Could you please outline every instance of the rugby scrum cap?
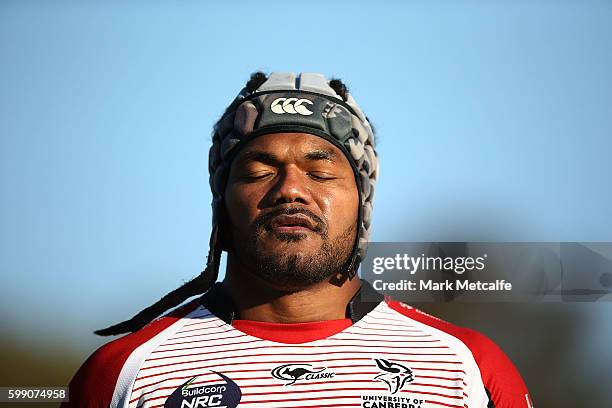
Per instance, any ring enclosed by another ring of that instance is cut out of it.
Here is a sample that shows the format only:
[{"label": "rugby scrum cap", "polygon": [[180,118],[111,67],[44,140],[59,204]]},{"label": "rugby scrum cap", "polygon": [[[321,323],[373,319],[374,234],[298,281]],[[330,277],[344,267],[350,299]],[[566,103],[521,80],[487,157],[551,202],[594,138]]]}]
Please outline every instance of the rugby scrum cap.
[{"label": "rugby scrum cap", "polygon": [[338,80],[328,81],[322,74],[310,73],[273,72],[268,76],[258,71],[250,79],[214,126],[212,145],[209,151],[209,181],[213,196],[212,205],[212,229],[206,268],[200,275],[164,296],[161,300],[145,309],[129,320],[94,333],[101,335],[112,335],[140,329],[154,318],[192,296],[205,292],[217,279],[221,252],[227,248],[224,232],[224,198],[225,188],[232,160],[249,141],[263,134],[300,132],[311,134],[325,139],[340,149],[347,158],[353,170],[360,198],[357,225],[357,234],[351,254],[343,269],[334,279],[339,284],[354,277],[366,251],[371,221],[374,190],[378,174],[378,163],[373,130],[368,120],[342,82]]},{"label": "rugby scrum cap", "polygon": [[220,240],[224,210],[223,197],[231,162],[238,152],[251,140],[262,134],[293,132],[309,133],[323,138],[336,146],[344,153],[352,167],[359,192],[358,232],[351,256],[346,265],[346,277],[352,278],[366,251],[371,223],[373,194],[378,172],[378,163],[373,130],[367,118],[344,86],[340,94],[330,86],[330,82],[321,74],[311,73],[273,72],[255,88],[244,87],[215,126],[212,146],[209,153],[210,184],[213,195],[212,207],[213,221],[208,265],[217,268],[223,246]]}]

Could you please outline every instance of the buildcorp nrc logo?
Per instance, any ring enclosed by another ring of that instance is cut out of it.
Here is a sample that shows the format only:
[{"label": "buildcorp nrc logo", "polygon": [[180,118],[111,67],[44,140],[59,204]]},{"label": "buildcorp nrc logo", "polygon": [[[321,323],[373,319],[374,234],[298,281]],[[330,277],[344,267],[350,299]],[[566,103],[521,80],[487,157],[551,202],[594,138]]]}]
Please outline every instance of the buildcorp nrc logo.
[{"label": "buildcorp nrc logo", "polygon": [[242,396],[240,388],[237,384],[228,377],[215,371],[211,371],[219,377],[223,381],[215,381],[211,385],[210,381],[204,384],[197,385],[197,380],[199,376],[193,377],[173,391],[164,404],[164,408],[206,408],[210,407],[221,408],[236,408],[240,401]]},{"label": "buildcorp nrc logo", "polygon": [[283,385],[289,386],[299,381],[303,381],[327,379],[333,378],[335,373],[327,370],[327,368],[323,367],[316,368],[309,364],[296,363],[294,364],[287,364],[279,366],[271,370],[271,373],[274,378],[285,381],[287,382]]}]

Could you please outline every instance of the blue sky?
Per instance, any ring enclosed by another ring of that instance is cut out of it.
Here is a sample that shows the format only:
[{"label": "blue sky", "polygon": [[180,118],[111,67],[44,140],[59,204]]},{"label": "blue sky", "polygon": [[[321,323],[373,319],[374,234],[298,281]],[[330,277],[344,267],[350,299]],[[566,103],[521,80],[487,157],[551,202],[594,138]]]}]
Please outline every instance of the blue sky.
[{"label": "blue sky", "polygon": [[[210,229],[210,196],[206,163],[211,126],[254,70],[320,72],[343,79],[378,130],[381,172],[375,200],[373,239],[378,241],[435,240],[579,241],[612,241],[611,143],[612,127],[612,5],[608,2],[476,2],[265,2],[53,2],[5,1],[0,4],[0,268],[4,282],[0,291],[1,320],[21,334],[86,348],[97,342],[89,332],[131,314],[198,273],[204,265]],[[41,317],[36,323],[24,319],[33,315]],[[64,330],[55,331],[59,319]]]}]

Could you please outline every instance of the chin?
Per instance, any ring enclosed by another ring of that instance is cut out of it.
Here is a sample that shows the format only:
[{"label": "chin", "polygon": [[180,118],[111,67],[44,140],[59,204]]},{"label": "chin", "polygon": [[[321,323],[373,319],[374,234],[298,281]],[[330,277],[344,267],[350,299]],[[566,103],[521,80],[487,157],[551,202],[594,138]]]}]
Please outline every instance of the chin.
[{"label": "chin", "polygon": [[281,264],[288,263],[301,264],[299,265],[310,263],[313,258],[319,253],[321,249],[320,245],[314,246],[311,249],[310,246],[293,242],[274,245],[272,248],[268,247],[258,253],[265,258],[275,260],[274,264]]},{"label": "chin", "polygon": [[309,253],[302,248],[293,250],[290,248],[286,248],[280,251],[273,251],[266,253],[260,253],[256,263],[256,268],[255,273],[270,286],[278,290],[289,291],[299,290],[327,279],[335,270],[329,271],[329,261],[320,257],[320,247]]}]

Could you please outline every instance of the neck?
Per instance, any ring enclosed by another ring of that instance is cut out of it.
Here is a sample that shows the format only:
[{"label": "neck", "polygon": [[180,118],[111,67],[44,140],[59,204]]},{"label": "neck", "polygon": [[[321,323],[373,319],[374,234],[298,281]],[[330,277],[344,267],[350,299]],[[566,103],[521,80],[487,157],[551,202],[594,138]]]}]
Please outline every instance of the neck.
[{"label": "neck", "polygon": [[243,265],[233,256],[229,254],[227,262],[226,276],[223,283],[233,300],[237,311],[236,318],[257,321],[283,323],[296,323],[342,319],[347,318],[347,305],[360,288],[361,283],[356,277],[350,280],[346,280],[341,286],[334,285],[327,280],[288,292],[274,288],[257,277]]}]

